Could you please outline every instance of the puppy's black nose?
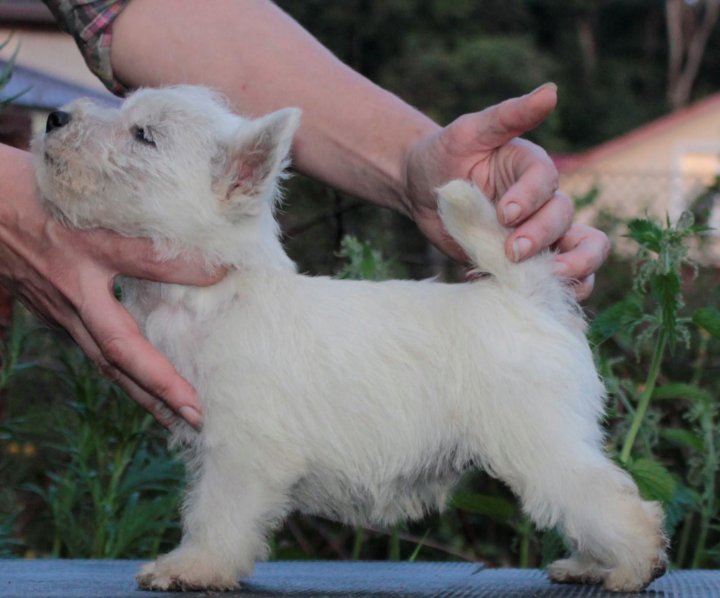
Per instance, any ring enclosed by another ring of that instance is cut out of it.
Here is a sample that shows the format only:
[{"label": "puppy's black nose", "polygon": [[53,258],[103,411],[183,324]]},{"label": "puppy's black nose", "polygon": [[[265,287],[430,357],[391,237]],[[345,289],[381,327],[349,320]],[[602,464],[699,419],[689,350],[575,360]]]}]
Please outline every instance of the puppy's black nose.
[{"label": "puppy's black nose", "polygon": [[62,111],[54,111],[49,114],[46,125],[46,134],[53,130],[61,127],[67,124],[71,120],[71,116],[69,113]]}]

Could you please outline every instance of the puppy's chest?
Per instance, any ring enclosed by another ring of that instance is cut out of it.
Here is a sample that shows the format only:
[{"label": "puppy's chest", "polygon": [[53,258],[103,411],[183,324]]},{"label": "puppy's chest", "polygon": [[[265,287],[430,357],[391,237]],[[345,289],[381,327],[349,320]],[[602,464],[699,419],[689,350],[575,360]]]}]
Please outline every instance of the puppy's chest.
[{"label": "puppy's chest", "polygon": [[176,295],[168,297],[167,288],[163,289],[162,285],[133,281],[128,284],[123,284],[123,303],[136,320],[141,330],[150,343],[166,356],[184,375],[193,377],[192,364],[202,361],[203,349],[211,332],[223,318],[225,310],[221,303],[214,308],[204,304],[204,310],[199,310],[196,298]]}]

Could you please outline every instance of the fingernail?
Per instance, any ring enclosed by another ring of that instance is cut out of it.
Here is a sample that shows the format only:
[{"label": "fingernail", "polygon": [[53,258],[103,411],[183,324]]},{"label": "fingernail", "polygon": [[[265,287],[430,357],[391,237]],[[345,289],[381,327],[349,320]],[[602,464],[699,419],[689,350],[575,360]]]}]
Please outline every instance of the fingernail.
[{"label": "fingernail", "polygon": [[513,251],[513,261],[518,262],[525,258],[531,249],[532,248],[532,244],[530,240],[523,237],[521,237],[513,241],[512,245]]},{"label": "fingernail", "polygon": [[527,95],[534,95],[538,93],[542,90],[548,88],[553,90],[557,92],[558,87],[555,83],[551,82],[546,82],[534,90],[529,94]]},{"label": "fingernail", "polygon": [[509,203],[502,209],[504,221],[505,224],[508,225],[512,224],[519,216],[521,212],[520,206],[516,203]]},{"label": "fingernail", "polygon": [[200,428],[202,421],[202,417],[199,412],[195,409],[189,406],[184,406],[180,408],[179,413],[182,418],[191,425],[196,428]]}]

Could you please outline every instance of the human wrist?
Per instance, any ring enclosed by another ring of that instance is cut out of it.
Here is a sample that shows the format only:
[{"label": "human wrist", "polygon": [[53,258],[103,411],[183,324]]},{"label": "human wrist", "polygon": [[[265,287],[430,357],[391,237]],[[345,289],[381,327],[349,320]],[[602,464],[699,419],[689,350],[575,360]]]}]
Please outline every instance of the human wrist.
[{"label": "human wrist", "polygon": [[413,205],[417,199],[416,191],[417,187],[416,183],[411,180],[413,173],[411,166],[414,152],[427,139],[435,134],[441,127],[422,114],[412,125],[408,126],[406,135],[400,145],[401,149],[395,176],[395,184],[393,188],[393,208],[411,219],[415,210]]},{"label": "human wrist", "polygon": [[356,101],[355,114],[365,115],[360,123],[350,115],[335,114],[331,119],[322,119],[313,111],[306,112],[294,149],[293,161],[297,170],[330,186],[375,204],[412,217],[413,194],[410,189],[412,183],[408,178],[408,163],[414,148],[440,129],[437,124],[396,97],[378,88],[379,93],[364,103]]}]

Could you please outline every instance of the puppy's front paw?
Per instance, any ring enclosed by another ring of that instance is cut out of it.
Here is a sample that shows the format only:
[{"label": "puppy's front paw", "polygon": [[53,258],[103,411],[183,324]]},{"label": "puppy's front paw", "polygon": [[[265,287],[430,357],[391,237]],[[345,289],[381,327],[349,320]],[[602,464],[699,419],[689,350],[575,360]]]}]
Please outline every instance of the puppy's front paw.
[{"label": "puppy's front paw", "polygon": [[167,591],[227,591],[239,589],[239,585],[236,578],[219,570],[211,564],[201,558],[194,558],[177,550],[168,554],[151,563],[144,565],[136,577],[140,589]]}]

